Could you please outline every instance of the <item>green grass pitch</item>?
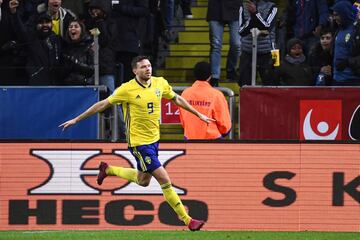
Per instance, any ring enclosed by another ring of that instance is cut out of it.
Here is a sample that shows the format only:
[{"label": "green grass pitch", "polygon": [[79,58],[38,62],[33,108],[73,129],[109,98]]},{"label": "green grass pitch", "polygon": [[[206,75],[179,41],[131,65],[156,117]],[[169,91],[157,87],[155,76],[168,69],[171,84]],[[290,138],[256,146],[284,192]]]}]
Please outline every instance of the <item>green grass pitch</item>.
[{"label": "green grass pitch", "polygon": [[255,232],[251,231],[202,231],[198,232],[182,231],[115,231],[111,230],[107,231],[77,231],[0,231],[0,240],[81,240],[360,240],[360,233],[326,232],[275,232],[259,231]]}]

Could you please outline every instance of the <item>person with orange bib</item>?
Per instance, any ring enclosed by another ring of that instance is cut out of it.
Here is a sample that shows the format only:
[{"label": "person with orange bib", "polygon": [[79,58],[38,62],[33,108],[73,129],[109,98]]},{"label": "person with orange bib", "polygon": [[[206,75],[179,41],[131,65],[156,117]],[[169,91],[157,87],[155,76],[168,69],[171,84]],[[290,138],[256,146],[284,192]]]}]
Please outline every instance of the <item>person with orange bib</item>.
[{"label": "person with orange bib", "polygon": [[211,86],[211,67],[209,63],[205,62],[198,62],[194,68],[194,75],[197,80],[193,84],[192,86],[184,90],[181,96],[187,100],[190,104],[190,105],[203,114],[216,120],[215,122],[205,123],[180,108],[180,118],[184,131],[184,135],[185,139],[220,139],[226,136],[231,131],[231,120],[227,101],[222,92]]}]

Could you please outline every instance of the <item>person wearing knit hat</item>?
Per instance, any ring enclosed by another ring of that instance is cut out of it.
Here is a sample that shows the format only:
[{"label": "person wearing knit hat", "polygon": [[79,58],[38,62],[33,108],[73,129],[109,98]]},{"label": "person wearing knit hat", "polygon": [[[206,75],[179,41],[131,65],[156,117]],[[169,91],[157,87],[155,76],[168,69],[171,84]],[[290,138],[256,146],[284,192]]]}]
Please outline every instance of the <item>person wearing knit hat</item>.
[{"label": "person wearing knit hat", "polygon": [[295,44],[299,44],[302,48],[303,46],[303,41],[299,40],[301,39],[295,38],[291,38],[293,39],[288,40],[287,45],[287,53],[290,53],[291,49]]},{"label": "person wearing knit hat", "polygon": [[180,115],[181,123],[184,129],[184,135],[185,139],[219,139],[224,137],[231,131],[231,121],[228,104],[222,92],[212,87],[210,82],[212,77],[211,70],[211,65],[207,62],[198,62],[194,68],[194,73],[196,80],[191,87],[184,90],[181,96],[185,99],[198,111],[211,117],[217,121],[207,124],[197,120],[196,116],[180,109]]},{"label": "person wearing knit hat", "polygon": [[276,71],[277,79],[279,79],[280,85],[291,86],[309,86],[313,85],[313,75],[310,67],[307,62],[304,54],[303,43],[300,39],[296,38],[291,38],[287,43],[287,53],[279,68],[274,71]]}]

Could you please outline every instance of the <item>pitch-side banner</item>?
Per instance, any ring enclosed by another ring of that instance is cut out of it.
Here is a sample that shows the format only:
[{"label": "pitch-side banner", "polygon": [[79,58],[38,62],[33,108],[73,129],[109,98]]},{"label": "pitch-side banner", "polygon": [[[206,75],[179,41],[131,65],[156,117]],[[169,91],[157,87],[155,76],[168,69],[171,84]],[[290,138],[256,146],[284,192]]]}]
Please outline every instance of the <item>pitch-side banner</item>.
[{"label": "pitch-side banner", "polygon": [[90,117],[67,131],[62,131],[58,126],[62,123],[76,116],[87,109],[91,105],[99,100],[99,89],[95,87],[86,87],[83,86],[79,87],[4,87],[0,89],[0,139],[46,139],[84,139],[88,140],[93,139],[97,139],[98,125],[98,121],[96,116]]},{"label": "pitch-side banner", "polygon": [[[269,230],[292,231],[343,231],[360,232],[360,144],[302,144],[294,143],[290,144],[212,143],[176,143],[160,143],[159,159],[170,174],[175,191],[180,195],[191,216],[207,221],[204,230]],[[97,168],[100,161],[105,161],[109,164],[133,168],[136,164],[134,159],[129,153],[125,143],[11,143],[1,142],[0,147],[0,230],[126,229],[151,229],[178,230],[186,228],[177,218],[163,198],[161,189],[154,179],[144,188],[116,177],[108,177],[100,187],[96,183]]]},{"label": "pitch-side banner", "polygon": [[317,88],[313,87],[293,88],[274,88],[244,87],[240,92],[240,139],[271,139],[280,140],[280,139],[291,140],[360,140],[360,88],[356,87],[348,88]]}]

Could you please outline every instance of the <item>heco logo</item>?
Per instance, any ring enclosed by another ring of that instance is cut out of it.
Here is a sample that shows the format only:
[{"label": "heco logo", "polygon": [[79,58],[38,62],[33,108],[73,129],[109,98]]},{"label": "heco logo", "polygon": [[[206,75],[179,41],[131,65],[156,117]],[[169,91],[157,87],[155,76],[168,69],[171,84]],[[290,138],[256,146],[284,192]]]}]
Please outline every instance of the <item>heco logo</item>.
[{"label": "heco logo", "polygon": [[[98,169],[88,169],[84,167],[87,162],[102,155],[101,150],[31,150],[31,154],[43,160],[49,165],[50,171],[49,177],[41,184],[27,191],[29,195],[49,195],[60,195],[79,194],[83,195],[96,194],[101,194],[102,190],[90,185],[86,180],[85,176],[96,176],[98,173]],[[149,185],[146,189],[134,183],[130,183],[120,188],[113,190],[112,194],[132,194],[136,195],[153,194],[162,194],[161,188],[153,177]],[[159,150],[159,159],[164,167],[173,159],[184,154],[184,150]],[[128,150],[116,150],[112,153],[127,160],[133,168],[136,168],[136,161]],[[184,189],[174,186],[175,191],[179,194],[186,194],[186,189]],[[105,159],[109,154],[104,155]]]},{"label": "heco logo", "polygon": [[341,100],[300,100],[300,140],[341,140],[342,138],[341,132],[342,126],[342,104]]},{"label": "heco logo", "polygon": [[[110,157],[118,156],[129,162],[132,167],[136,167],[136,162],[128,150],[115,150],[110,154],[104,153],[100,150],[94,149],[85,149],[48,150],[34,149],[30,151],[32,155],[44,161],[49,165],[50,173],[47,179],[40,185],[28,190],[28,195],[80,195],[85,196],[81,199],[56,199],[39,199],[35,200],[31,199],[13,199],[9,200],[9,214],[8,225],[34,225],[29,222],[30,217],[36,217],[36,225],[47,225],[62,224],[66,226],[70,225],[89,224],[101,226],[105,224],[124,226],[144,226],[152,223],[157,219],[161,224],[179,226],[184,225],[173,211],[166,201],[161,201],[154,199],[136,199],[118,198],[110,201],[106,198],[101,198],[92,199],[85,195],[101,194],[101,192],[110,190],[101,189],[86,181],[86,176],[96,176],[98,173],[98,169],[90,169],[85,167],[89,161],[95,161],[104,160]],[[162,195],[162,191],[156,180],[152,179],[149,186],[145,189],[135,184],[130,183],[112,191],[112,194],[125,194],[142,195],[147,194]],[[184,205],[188,208],[189,214],[196,218],[208,220],[208,207],[206,203],[195,199],[187,199],[182,201]],[[185,150],[161,150],[159,153],[159,159],[164,167],[172,160],[181,155],[185,154]],[[186,194],[186,190],[172,185],[178,194]],[[132,217],[129,218],[129,214],[127,209],[133,209]],[[30,202],[36,201],[35,208],[30,206]],[[61,206],[59,210],[58,201]],[[155,229],[159,225],[154,225]]]}]

